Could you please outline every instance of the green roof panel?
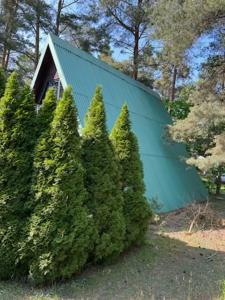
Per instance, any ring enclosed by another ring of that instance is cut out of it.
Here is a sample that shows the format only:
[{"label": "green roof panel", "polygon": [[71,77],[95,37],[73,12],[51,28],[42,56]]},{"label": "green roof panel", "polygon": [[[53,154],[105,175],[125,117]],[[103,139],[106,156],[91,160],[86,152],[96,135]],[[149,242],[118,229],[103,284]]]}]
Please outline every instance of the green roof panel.
[{"label": "green roof panel", "polygon": [[[161,211],[170,211],[185,206],[190,202],[204,199],[208,196],[206,190],[195,169],[188,166],[179,159],[185,155],[185,147],[181,144],[169,144],[164,137],[164,130],[166,125],[171,123],[171,119],[164,107],[157,93],[111,67],[105,63],[86,53],[73,47],[68,43],[53,35],[49,35],[47,43],[50,49],[61,81],[64,88],[68,85],[72,85],[81,124],[83,125],[84,117],[97,84],[102,86],[107,116],[107,122],[108,128],[110,131],[119,113],[124,102],[128,103],[133,130],[137,136],[139,144],[141,157],[143,163],[146,188],[146,195],[148,199],[155,197],[161,205]],[[34,85],[44,54],[43,55],[35,74],[32,85]]]}]

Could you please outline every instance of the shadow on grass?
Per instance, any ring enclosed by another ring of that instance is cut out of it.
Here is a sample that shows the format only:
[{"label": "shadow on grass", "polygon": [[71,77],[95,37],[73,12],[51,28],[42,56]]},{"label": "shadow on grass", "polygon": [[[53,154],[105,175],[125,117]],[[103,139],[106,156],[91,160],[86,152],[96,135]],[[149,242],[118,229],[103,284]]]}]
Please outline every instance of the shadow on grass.
[{"label": "shadow on grass", "polygon": [[112,265],[92,267],[86,270],[80,275],[64,283],[58,283],[47,288],[35,288],[29,285],[16,282],[4,282],[0,283],[0,300],[18,300],[71,299],[144,299],[199,299],[219,299],[220,291],[220,287],[225,278],[225,252],[213,251],[206,249],[190,247],[183,242],[154,234],[149,233],[148,242],[140,248],[135,248],[123,255]]}]

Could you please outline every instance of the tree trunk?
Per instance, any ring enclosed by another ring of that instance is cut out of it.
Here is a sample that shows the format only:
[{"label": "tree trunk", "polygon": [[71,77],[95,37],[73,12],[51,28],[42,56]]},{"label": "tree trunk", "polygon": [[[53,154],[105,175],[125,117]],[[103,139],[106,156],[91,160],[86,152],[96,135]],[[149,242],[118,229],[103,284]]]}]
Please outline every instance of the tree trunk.
[{"label": "tree trunk", "polygon": [[39,51],[40,35],[40,16],[38,11],[36,16],[35,35],[36,33],[35,38],[35,69],[36,69],[39,59]]},{"label": "tree trunk", "polygon": [[7,54],[7,44],[9,37],[9,31],[10,31],[9,27],[10,23],[9,25],[9,20],[6,21],[5,30],[5,39],[3,49],[2,58],[2,62],[1,64],[3,69],[6,70],[6,66],[5,66]]},{"label": "tree trunk", "polygon": [[[225,88],[225,70],[223,67],[222,78],[222,82],[221,86],[222,92]],[[224,67],[225,57],[225,53],[223,53],[223,65]]]},{"label": "tree trunk", "polygon": [[12,50],[8,49],[7,52],[6,56],[4,69],[7,70],[8,68],[10,53],[10,51]]},{"label": "tree trunk", "polygon": [[170,99],[172,102],[175,98],[176,88],[177,72],[177,68],[178,67],[174,66],[173,71],[172,79],[171,94]]},{"label": "tree trunk", "polygon": [[2,60],[1,64],[3,69],[5,69],[5,64],[7,52],[6,42],[5,42],[3,47]]},{"label": "tree trunk", "polygon": [[134,41],[133,59],[133,73],[132,75],[133,79],[137,80],[138,74],[139,58],[139,26],[135,26]]},{"label": "tree trunk", "polygon": [[16,1],[8,1],[7,4],[6,10],[4,13],[8,16],[6,20],[5,29],[5,39],[3,48],[2,61],[2,65],[3,69],[7,70],[9,59],[10,54],[11,50],[9,47],[9,43],[12,37],[13,30],[13,26],[14,24],[17,11],[18,7],[19,0],[14,0]]},{"label": "tree trunk", "polygon": [[62,7],[63,9],[63,2],[64,2],[63,0],[59,0],[58,3],[58,5],[56,19],[55,33],[58,37],[59,35],[60,22]]},{"label": "tree trunk", "polygon": [[216,189],[216,195],[220,195],[221,187],[221,172],[219,172],[218,176],[217,176],[215,181]]},{"label": "tree trunk", "polygon": [[[133,73],[132,75],[133,79],[137,80],[138,76],[139,62],[139,49],[140,31],[140,21],[139,21],[135,24],[134,29],[134,40],[133,57]],[[138,1],[137,5],[139,9],[141,9],[143,0],[138,0]]]}]

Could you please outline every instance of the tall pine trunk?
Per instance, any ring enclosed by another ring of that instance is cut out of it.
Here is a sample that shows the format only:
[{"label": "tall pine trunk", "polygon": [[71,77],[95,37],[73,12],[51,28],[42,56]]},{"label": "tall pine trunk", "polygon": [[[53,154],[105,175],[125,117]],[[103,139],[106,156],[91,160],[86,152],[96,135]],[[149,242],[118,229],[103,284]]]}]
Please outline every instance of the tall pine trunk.
[{"label": "tall pine trunk", "polygon": [[38,11],[36,17],[36,22],[35,27],[36,25],[35,32],[35,67],[36,69],[39,59],[39,51],[40,35],[40,15]]},{"label": "tall pine trunk", "polygon": [[64,2],[63,0],[59,0],[58,3],[58,5],[56,17],[55,32],[56,35],[59,36],[59,31],[60,23],[61,13],[63,6],[63,2]]},{"label": "tall pine trunk", "polygon": [[138,76],[139,57],[139,26],[135,26],[134,38],[134,42],[133,59],[133,73],[132,75],[133,79],[137,80]]},{"label": "tall pine trunk", "polygon": [[[133,79],[137,80],[138,76],[139,62],[139,49],[140,31],[140,23],[138,22],[139,23],[134,26],[134,40],[133,57],[133,73],[132,75]],[[137,4],[139,8],[141,8],[143,0],[138,0],[138,4]]]},{"label": "tall pine trunk", "polygon": [[171,92],[170,99],[172,102],[175,98],[176,88],[177,72],[177,68],[175,65],[173,69],[172,79]]},{"label": "tall pine trunk", "polygon": [[9,45],[12,38],[13,28],[17,11],[19,2],[19,0],[6,0],[8,1],[4,14],[7,14],[7,17],[5,27],[5,38],[2,55],[2,59],[1,63],[4,70],[7,70],[8,66],[11,49]]},{"label": "tall pine trunk", "polygon": [[221,177],[222,173],[220,170],[217,175],[215,180],[216,190],[215,194],[218,195],[220,195],[221,189],[221,184],[222,186],[221,181]]},{"label": "tall pine trunk", "polygon": [[7,49],[6,42],[4,44],[2,56],[2,60],[1,64],[3,69],[5,70],[6,69],[5,66],[5,62],[7,53]]}]

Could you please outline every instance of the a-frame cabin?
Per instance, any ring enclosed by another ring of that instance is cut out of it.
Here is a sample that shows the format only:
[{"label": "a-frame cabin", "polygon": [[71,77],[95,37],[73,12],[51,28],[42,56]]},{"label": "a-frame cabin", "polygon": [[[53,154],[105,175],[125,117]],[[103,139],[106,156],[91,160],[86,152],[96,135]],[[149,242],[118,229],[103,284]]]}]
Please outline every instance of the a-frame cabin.
[{"label": "a-frame cabin", "polygon": [[195,169],[187,166],[180,158],[185,155],[185,149],[184,145],[178,144],[169,144],[164,137],[164,132],[165,126],[172,122],[162,103],[158,94],[140,83],[134,80],[101,61],[86,53],[53,35],[49,35],[32,82],[32,87],[34,91],[37,102],[40,104],[49,86],[55,86],[59,98],[64,88],[68,85],[72,86],[81,124],[82,126],[84,117],[97,84],[102,86],[107,116],[107,122],[108,128],[110,131],[119,114],[122,104],[126,102],[129,108],[133,130],[138,139],[141,157],[143,163],[146,189],[146,195],[148,199],[155,198],[161,206],[161,211],[170,211],[185,206],[191,202],[205,199],[207,195],[206,190],[201,181]]}]

